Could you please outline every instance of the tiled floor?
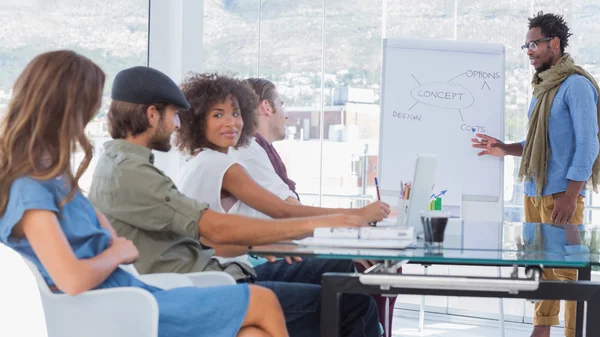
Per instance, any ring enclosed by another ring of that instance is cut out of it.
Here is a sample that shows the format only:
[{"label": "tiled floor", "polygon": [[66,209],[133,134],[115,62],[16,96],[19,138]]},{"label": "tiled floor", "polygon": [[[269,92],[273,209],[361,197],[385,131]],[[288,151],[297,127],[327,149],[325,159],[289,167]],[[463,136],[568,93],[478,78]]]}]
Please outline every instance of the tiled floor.
[{"label": "tiled floor", "polygon": [[[393,337],[411,337],[415,336],[434,337],[482,337],[484,336],[501,337],[499,326],[497,321],[484,319],[471,318],[439,314],[429,313],[425,314],[425,324],[423,333],[418,331],[418,312],[413,311],[396,309],[393,325]],[[529,337],[533,325],[505,322],[505,337]],[[551,337],[559,337],[564,336],[562,327],[553,327]]]}]

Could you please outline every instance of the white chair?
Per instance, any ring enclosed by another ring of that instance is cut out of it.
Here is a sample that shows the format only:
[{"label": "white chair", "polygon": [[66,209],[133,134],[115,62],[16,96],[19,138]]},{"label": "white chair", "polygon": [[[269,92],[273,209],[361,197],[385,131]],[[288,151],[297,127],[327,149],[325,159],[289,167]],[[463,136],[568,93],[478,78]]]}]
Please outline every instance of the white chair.
[{"label": "white chair", "polygon": [[224,272],[211,271],[180,274],[174,273],[139,274],[133,265],[120,265],[121,268],[133,275],[147,284],[155,286],[163,289],[167,289],[190,286],[201,287],[206,287],[228,285],[235,285],[236,283],[235,279],[230,275]]},{"label": "white chair", "polygon": [[[78,337],[82,336],[93,337],[156,337],[158,333],[158,306],[154,297],[146,290],[130,287],[125,287],[87,291],[81,294],[73,296],[52,293],[35,265],[27,259],[23,259],[35,277],[40,292],[49,337]],[[146,283],[164,289],[190,286],[205,287],[219,285],[235,285],[235,280],[229,275],[222,272],[207,272],[187,274],[177,274],[173,273],[141,275],[131,266],[120,266]]]}]

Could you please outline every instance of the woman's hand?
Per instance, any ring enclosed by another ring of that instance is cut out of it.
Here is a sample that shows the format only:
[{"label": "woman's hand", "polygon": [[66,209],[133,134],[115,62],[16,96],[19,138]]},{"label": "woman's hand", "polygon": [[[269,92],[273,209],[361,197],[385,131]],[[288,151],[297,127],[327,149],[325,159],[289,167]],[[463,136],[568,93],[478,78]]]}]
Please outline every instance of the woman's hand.
[{"label": "woman's hand", "polygon": [[139,256],[139,252],[133,242],[129,240],[122,237],[116,237],[112,242],[110,248],[117,256],[120,262],[119,264],[125,264],[125,265],[133,263],[137,260]]}]

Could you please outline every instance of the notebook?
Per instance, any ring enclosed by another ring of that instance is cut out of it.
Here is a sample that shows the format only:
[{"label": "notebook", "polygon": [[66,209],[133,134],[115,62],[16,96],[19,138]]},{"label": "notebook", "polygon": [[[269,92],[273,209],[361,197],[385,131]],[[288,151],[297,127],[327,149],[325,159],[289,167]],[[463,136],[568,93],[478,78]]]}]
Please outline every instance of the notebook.
[{"label": "notebook", "polygon": [[363,227],[361,228],[318,228],[314,230],[313,237],[309,237],[301,240],[295,240],[294,243],[304,246],[319,247],[344,247],[365,248],[398,249],[404,249],[415,243],[415,235],[414,228],[410,227]]}]

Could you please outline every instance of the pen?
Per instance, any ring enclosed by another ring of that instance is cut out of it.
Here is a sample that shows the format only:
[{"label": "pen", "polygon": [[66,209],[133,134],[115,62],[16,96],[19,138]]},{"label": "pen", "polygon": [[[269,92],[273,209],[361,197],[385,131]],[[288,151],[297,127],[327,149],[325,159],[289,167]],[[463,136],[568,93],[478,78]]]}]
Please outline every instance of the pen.
[{"label": "pen", "polygon": [[[379,186],[377,177],[374,177],[375,184],[377,195],[378,201],[380,201],[381,200]],[[372,226],[376,226],[376,223],[378,222],[375,222],[370,225]]]}]

